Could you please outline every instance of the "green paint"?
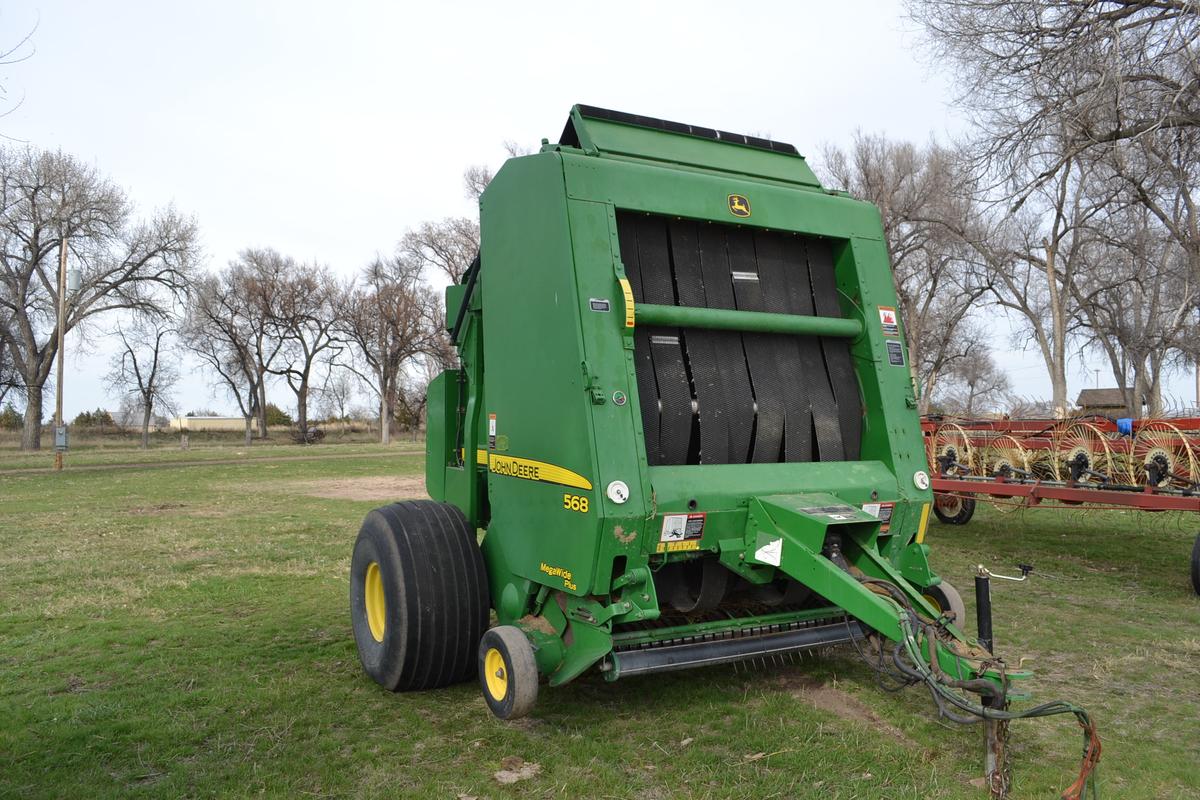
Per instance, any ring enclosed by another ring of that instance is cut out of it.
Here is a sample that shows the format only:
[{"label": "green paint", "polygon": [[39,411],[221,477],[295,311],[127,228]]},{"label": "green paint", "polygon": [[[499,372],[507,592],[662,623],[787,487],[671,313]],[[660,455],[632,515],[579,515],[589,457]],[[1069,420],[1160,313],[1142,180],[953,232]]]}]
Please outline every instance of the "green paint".
[{"label": "green paint", "polygon": [[[898,305],[877,209],[821,188],[802,157],[587,116],[577,107],[570,118],[580,146],[546,145],[539,154],[510,159],[481,198],[482,268],[470,298],[460,286],[447,291],[447,319],[453,322],[463,302],[470,304],[459,346],[463,372],[448,373],[431,393],[428,480],[432,495],[457,505],[482,529],[494,607],[502,624],[540,615],[563,641],[547,647],[545,630],[524,626],[539,647],[538,666],[558,685],[598,662],[625,633],[622,623],[657,619],[660,605],[648,572],[676,559],[715,558],[753,584],[791,575],[888,638],[900,637],[897,608],[821,555],[831,531],[843,535],[845,557],[863,572],[897,582],[919,608],[926,608],[918,586],[936,583],[924,546],[914,544],[922,506],[932,494],[915,488],[912,476],[926,464],[909,372],[890,365],[877,307]],[[616,218],[617,209],[823,237],[831,245],[842,316],[834,318],[652,305],[637,306],[634,324],[848,337],[865,408],[860,462],[651,467],[647,462],[634,367],[634,328],[627,326]],[[591,488],[569,487],[531,472],[523,478],[490,473],[475,455],[505,441],[509,455],[543,462],[586,479]],[[707,514],[702,538],[693,552],[657,553],[664,514],[693,511]],[[877,519],[855,509],[842,520],[804,510],[839,505],[857,509],[869,502],[895,502],[890,531],[881,536]],[[783,539],[779,567],[754,557],[760,546]],[[627,486],[627,501],[614,503],[605,490],[615,480]],[[740,630],[747,621],[732,618],[717,630]]]}]

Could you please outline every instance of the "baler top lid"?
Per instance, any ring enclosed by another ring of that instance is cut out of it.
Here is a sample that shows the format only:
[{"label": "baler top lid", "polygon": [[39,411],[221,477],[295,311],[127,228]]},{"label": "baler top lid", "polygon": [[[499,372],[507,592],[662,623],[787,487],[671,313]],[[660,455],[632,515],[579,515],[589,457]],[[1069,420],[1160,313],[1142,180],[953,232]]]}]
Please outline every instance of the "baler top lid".
[{"label": "baler top lid", "polygon": [[793,145],[768,139],[584,105],[576,105],[572,109],[558,144],[610,154],[664,161],[818,187],[819,181]]}]

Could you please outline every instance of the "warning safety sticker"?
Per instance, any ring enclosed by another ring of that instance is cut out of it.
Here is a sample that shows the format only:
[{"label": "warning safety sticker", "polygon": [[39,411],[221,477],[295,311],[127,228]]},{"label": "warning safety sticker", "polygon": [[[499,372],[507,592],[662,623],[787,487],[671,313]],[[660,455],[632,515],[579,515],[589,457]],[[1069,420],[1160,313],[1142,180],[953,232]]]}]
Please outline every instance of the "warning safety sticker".
[{"label": "warning safety sticker", "polygon": [[697,513],[679,514],[664,515],[660,542],[677,542],[698,540],[702,538],[706,515],[702,512]]},{"label": "warning safety sticker", "polygon": [[884,502],[882,503],[867,503],[862,506],[863,511],[879,519],[881,523],[879,530],[880,533],[886,533],[890,530],[890,525],[895,503],[893,502]]},{"label": "warning safety sticker", "polygon": [[888,339],[885,343],[887,349],[888,361],[890,365],[897,366],[904,366],[905,362],[901,342]]},{"label": "warning safety sticker", "polygon": [[899,336],[899,328],[897,312],[894,307],[879,306],[878,309],[882,331],[885,336]]}]

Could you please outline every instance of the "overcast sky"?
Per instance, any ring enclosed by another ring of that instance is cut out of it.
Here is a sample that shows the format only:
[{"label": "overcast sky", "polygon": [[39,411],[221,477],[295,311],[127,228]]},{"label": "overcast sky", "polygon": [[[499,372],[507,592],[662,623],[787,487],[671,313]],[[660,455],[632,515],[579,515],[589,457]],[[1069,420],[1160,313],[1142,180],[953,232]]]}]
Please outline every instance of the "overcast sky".
[{"label": "overcast sky", "polygon": [[[544,137],[556,142],[571,104],[579,102],[787,141],[814,157],[824,142],[845,143],[856,128],[919,141],[963,133],[947,76],[919,53],[919,38],[897,2],[680,3],[657,9],[644,2],[521,6],[512,3],[50,2],[6,1],[0,14],[1,44],[10,44],[35,26],[32,57],[4,70],[9,100],[21,104],[0,120],[0,132],[16,142],[63,149],[93,163],[126,189],[144,212],[169,203],[199,220],[208,268],[220,268],[246,246],[271,246],[302,260],[322,261],[348,276],[423,220],[474,213],[462,189],[461,171],[472,163],[501,164],[505,139],[532,148]],[[65,402],[67,419],[86,408],[118,406],[102,385],[107,353],[102,348],[83,359],[70,357]],[[1014,351],[1001,335],[996,354],[1022,396],[1049,396],[1049,386],[1038,358]],[[179,387],[179,408],[230,407],[193,376]],[[1074,369],[1072,392],[1094,384],[1095,363]],[[291,395],[281,386],[271,396],[286,408]],[[1184,395],[1191,385],[1186,376],[1170,388]]]}]

